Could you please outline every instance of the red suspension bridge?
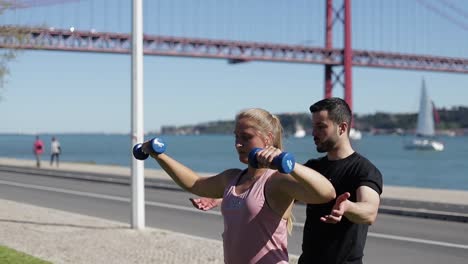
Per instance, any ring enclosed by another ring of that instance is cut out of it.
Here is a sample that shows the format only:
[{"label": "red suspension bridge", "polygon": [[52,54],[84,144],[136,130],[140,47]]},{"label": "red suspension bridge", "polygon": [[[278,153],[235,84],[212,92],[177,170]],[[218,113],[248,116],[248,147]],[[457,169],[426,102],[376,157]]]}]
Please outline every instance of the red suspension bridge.
[{"label": "red suspension bridge", "polygon": [[[431,55],[422,55],[399,52],[378,51],[362,49],[353,49],[352,44],[352,0],[337,1],[324,0],[324,42],[324,47],[293,44],[281,44],[253,41],[225,40],[195,37],[169,36],[145,34],[144,39],[144,54],[148,55],[227,59],[231,63],[237,63],[251,61],[264,61],[294,63],[324,64],[325,97],[332,97],[332,88],[337,85],[343,86],[345,99],[352,108],[352,67],[372,67],[396,69],[457,73],[468,74],[468,59],[456,57]],[[11,34],[5,33],[0,36],[0,48],[9,48],[22,49],[109,53],[130,53],[131,45],[131,35],[126,33],[98,32],[92,29],[88,30],[82,30],[73,28],[61,29],[50,27],[36,27],[21,25],[4,25],[2,32],[12,32],[12,28],[20,29],[27,34],[19,38],[17,34]],[[468,23],[458,20],[439,9],[430,1],[417,0],[422,8],[429,10],[460,28],[460,32],[466,34],[468,30]],[[7,10],[13,10],[47,6],[81,1],[47,1],[8,1]],[[461,14],[462,18],[467,19],[468,15],[464,11],[448,1],[442,1],[448,8]],[[341,47],[334,47],[334,37],[340,28],[342,36],[338,38],[343,42]]]}]

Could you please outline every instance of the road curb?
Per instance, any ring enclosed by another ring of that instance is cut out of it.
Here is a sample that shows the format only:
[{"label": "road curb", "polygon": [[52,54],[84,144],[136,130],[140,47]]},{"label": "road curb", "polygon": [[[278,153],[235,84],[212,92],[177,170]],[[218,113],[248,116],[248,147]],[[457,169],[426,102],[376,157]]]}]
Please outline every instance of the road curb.
[{"label": "road curb", "polygon": [[395,215],[415,217],[422,218],[442,220],[458,222],[468,223],[468,214],[458,213],[453,212],[439,211],[431,210],[423,208],[411,208],[395,207],[391,206],[381,205],[379,208],[379,213],[390,214]]},{"label": "road curb", "polygon": [[[17,173],[21,173],[46,176],[50,177],[69,178],[80,180],[103,182],[126,185],[130,185],[132,180],[127,176],[123,176],[110,174],[106,174],[83,172],[56,170],[28,168],[13,166],[8,166],[0,165],[0,171],[3,171]],[[152,178],[145,178],[145,187],[150,188],[154,188],[183,191],[183,189],[173,182],[169,180],[156,179]]]}]

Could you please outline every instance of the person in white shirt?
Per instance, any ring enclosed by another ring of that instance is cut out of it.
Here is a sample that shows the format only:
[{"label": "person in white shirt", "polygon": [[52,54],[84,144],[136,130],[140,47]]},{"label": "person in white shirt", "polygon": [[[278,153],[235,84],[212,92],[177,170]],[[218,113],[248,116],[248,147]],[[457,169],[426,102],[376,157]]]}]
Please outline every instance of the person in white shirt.
[{"label": "person in white shirt", "polygon": [[59,156],[61,152],[61,147],[59,141],[54,137],[52,137],[51,148],[51,156],[50,165],[52,166],[55,158],[56,162],[57,168],[59,165]]}]

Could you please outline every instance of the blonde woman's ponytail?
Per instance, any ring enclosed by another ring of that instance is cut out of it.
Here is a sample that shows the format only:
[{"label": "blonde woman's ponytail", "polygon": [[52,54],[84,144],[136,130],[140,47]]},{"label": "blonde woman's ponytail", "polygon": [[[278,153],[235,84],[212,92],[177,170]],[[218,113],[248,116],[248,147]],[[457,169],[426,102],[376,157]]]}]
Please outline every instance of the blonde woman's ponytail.
[{"label": "blonde woman's ponytail", "polygon": [[287,222],[287,230],[289,235],[293,234],[292,233],[294,218],[293,214],[291,213],[292,214],[288,217]]}]

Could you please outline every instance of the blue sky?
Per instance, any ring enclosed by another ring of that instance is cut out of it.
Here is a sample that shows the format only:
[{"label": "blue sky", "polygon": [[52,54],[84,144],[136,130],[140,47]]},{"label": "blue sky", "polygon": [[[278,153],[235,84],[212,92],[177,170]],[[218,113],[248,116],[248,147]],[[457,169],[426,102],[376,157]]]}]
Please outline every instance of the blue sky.
[{"label": "blue sky", "polygon": [[[15,62],[9,64],[11,73],[5,87],[1,92],[3,98],[0,102],[0,133],[24,133],[103,132],[126,133],[130,131],[130,69],[131,57],[127,55],[37,51],[22,51]],[[239,110],[249,107],[262,107],[274,113],[295,112],[307,112],[308,106],[323,97],[323,65],[316,65],[258,62],[230,65],[224,60],[146,56],[144,62],[144,103],[145,131],[156,131],[163,125],[193,124],[207,121],[232,119]],[[166,1],[145,1],[145,33],[182,36],[193,35],[198,37],[291,43],[323,46],[323,1],[298,0],[291,6],[282,1],[271,1],[270,10],[264,8],[266,1],[259,0],[250,5],[245,1],[231,2],[209,0],[208,1]],[[451,19],[444,18],[413,1],[409,4],[402,0],[394,1],[388,8],[384,1],[376,2],[366,0],[353,4],[354,47],[359,48],[468,58],[468,31],[453,22],[468,24],[468,16],[462,16],[468,9],[468,3],[461,1],[447,1],[460,8],[461,12],[456,13],[446,5],[440,10],[453,15]],[[359,114],[382,112],[416,112],[418,107],[421,79],[425,78],[429,94],[440,108],[468,104],[468,75],[458,74],[354,67],[353,71],[354,111]],[[96,1],[26,9],[3,14],[0,23],[39,24],[64,28],[72,25],[84,30],[94,28],[99,31],[127,31],[129,20],[126,0]],[[335,96],[343,97],[342,89],[338,87],[333,91]],[[258,19],[267,12],[276,18]],[[336,46],[342,45],[339,33],[335,38]],[[235,12],[242,14],[243,18],[238,20]],[[420,16],[410,25],[409,19]],[[454,37],[459,41],[446,41]],[[158,8],[162,11],[149,11]]]}]

